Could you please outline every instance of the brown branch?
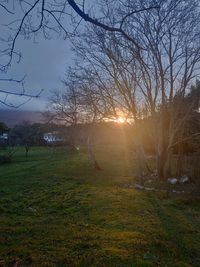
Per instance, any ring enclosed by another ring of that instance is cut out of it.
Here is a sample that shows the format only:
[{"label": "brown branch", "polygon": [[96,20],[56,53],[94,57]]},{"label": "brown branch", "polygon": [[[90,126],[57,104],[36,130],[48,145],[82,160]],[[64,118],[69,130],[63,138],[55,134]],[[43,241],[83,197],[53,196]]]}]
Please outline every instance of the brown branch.
[{"label": "brown branch", "polygon": [[128,17],[130,17],[130,16],[135,14],[138,13],[145,11],[147,11],[153,9],[157,9],[161,7],[159,6],[154,6],[150,7],[144,8],[137,10],[135,10],[127,14],[123,17],[121,22],[120,25],[120,30],[122,28],[123,24]]},{"label": "brown branch", "polygon": [[19,80],[11,78],[0,78],[0,82],[9,82],[22,83],[25,79],[26,75],[25,75]]},{"label": "brown branch", "polygon": [[195,137],[200,136],[200,132],[196,133],[195,133],[191,135],[188,137],[182,139],[174,143],[168,147],[168,150],[172,148],[176,145],[182,142],[193,139]]},{"label": "brown branch", "polygon": [[42,0],[41,13],[41,17],[40,22],[38,26],[35,30],[32,30],[33,34],[34,33],[40,30],[42,26],[44,18],[44,12],[43,14],[44,10],[45,0]]},{"label": "brown branch", "polygon": [[[130,37],[122,28],[112,27],[101,22],[96,19],[90,17],[88,14],[84,13],[75,2],[74,0],[67,0],[67,1],[71,7],[72,7],[74,11],[86,21],[91,23],[99,27],[100,27],[105,30],[111,32],[116,32],[122,34],[125,38],[131,42],[139,49],[141,49],[141,48],[137,42],[134,38]],[[135,12],[137,12],[136,10]]]},{"label": "brown branch", "polygon": [[29,14],[39,2],[41,0],[37,0],[31,7],[24,15],[19,26],[18,30],[13,39],[12,44],[10,51],[10,59],[6,66],[7,66],[11,63],[13,54],[14,52],[15,45],[17,38],[19,35],[21,31],[23,25],[26,18]]},{"label": "brown branch", "polygon": [[34,95],[27,94],[23,92],[24,93],[19,93],[6,91],[4,90],[0,90],[0,93],[4,93],[8,95],[13,95],[18,96],[22,97],[21,96],[34,98],[38,98],[44,90],[45,89],[41,89],[38,94]]},{"label": "brown branch", "polygon": [[45,11],[51,15],[60,27],[64,32],[66,35],[67,37],[69,34],[72,35],[74,34],[68,32],[67,31],[64,27],[52,12],[53,11],[47,10],[49,9],[44,9],[44,11]]},{"label": "brown branch", "polygon": [[11,12],[7,7],[0,3],[0,7],[1,7],[7,11],[8,13],[13,14],[15,13],[13,12]]}]

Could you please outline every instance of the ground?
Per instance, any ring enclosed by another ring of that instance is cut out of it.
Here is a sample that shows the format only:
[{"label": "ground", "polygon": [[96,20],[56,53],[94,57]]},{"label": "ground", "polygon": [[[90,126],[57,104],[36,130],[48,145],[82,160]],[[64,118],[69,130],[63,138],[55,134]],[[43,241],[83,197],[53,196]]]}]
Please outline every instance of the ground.
[{"label": "ground", "polygon": [[101,146],[97,151],[97,157],[103,170],[96,172],[89,167],[86,153],[82,151],[71,154],[63,149],[39,148],[32,149],[28,158],[24,157],[24,153],[21,149],[14,155],[15,163],[0,166],[0,266],[13,266],[18,267],[23,266],[67,266],[71,267],[76,266],[123,267],[128,266],[195,267],[200,266],[200,204],[193,198],[186,199],[182,196],[174,198],[163,193],[150,193],[136,190],[126,184],[134,184],[134,176],[132,167],[133,159],[128,158],[126,151],[105,146]]}]

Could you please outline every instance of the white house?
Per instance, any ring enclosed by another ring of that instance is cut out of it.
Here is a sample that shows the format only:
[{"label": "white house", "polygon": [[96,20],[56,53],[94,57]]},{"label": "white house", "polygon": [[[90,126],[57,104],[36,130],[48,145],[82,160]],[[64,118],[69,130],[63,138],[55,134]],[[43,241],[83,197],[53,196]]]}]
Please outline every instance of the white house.
[{"label": "white house", "polygon": [[0,136],[0,140],[7,140],[8,138],[8,134],[6,133],[2,133]]},{"label": "white house", "polygon": [[64,139],[61,135],[60,137],[60,133],[57,131],[52,131],[54,132],[49,132],[44,134],[43,137],[43,138],[47,143],[51,143],[64,141]]}]

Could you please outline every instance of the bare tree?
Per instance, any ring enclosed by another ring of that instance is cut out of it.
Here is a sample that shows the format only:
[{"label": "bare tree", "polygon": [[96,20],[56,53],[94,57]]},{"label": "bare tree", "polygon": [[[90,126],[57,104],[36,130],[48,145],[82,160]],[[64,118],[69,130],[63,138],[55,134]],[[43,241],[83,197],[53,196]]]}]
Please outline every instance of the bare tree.
[{"label": "bare tree", "polygon": [[[199,19],[198,2],[184,1],[167,1],[160,9],[147,15],[146,13],[139,15],[138,26],[141,32],[138,37],[142,39],[147,49],[140,53],[141,63],[142,69],[151,77],[148,83],[149,88],[154,78],[158,86],[158,96],[156,100],[156,107],[160,114],[157,124],[158,139],[157,150],[157,166],[159,177],[166,177],[171,175],[170,165],[171,151],[176,133],[181,129],[189,113],[187,111],[180,119],[179,105],[173,105],[174,98],[177,93],[184,96],[191,82],[195,75],[199,74],[200,47],[198,41],[200,36],[199,27]],[[151,97],[148,96],[148,101],[151,106]],[[145,27],[142,22],[146,21]],[[153,111],[151,107],[151,115]],[[153,75],[151,75],[150,70]]]},{"label": "bare tree", "polygon": [[[170,176],[170,161],[172,157],[172,150],[175,140],[176,133],[183,127],[184,123],[188,117],[190,108],[180,117],[180,109],[183,105],[174,105],[174,99],[177,94],[185,96],[192,81],[199,73],[200,48],[199,41],[200,34],[199,27],[199,14],[198,1],[175,1],[159,1],[160,5],[159,9],[142,12],[126,21],[126,30],[133,34],[137,31],[136,40],[144,45],[142,49],[136,50],[134,44],[123,39],[119,40],[115,33],[109,33],[95,27],[88,28],[86,33],[82,36],[82,42],[75,43],[75,51],[78,51],[78,56],[82,61],[79,66],[80,80],[84,82],[93,84],[93,93],[100,96],[103,102],[109,103],[113,110],[120,109],[125,109],[136,125],[138,119],[145,116],[151,116],[154,121],[154,129],[153,134],[157,137],[155,145],[157,153],[157,169],[160,178]],[[112,21],[114,14],[109,15]],[[137,144],[140,143],[138,137]]]},{"label": "bare tree", "polygon": [[31,124],[28,122],[24,122],[21,124],[19,124],[10,130],[9,135],[9,141],[12,146],[17,145],[19,145],[24,146],[25,150],[25,156],[28,157],[28,154],[32,146],[37,145],[41,142],[42,138],[42,133],[40,129],[40,126],[36,124]]},{"label": "bare tree", "polygon": [[[81,135],[79,127],[80,124],[84,124],[87,125],[87,138],[85,141],[85,145],[87,146],[88,156],[92,167],[96,170],[101,170],[96,158],[94,151],[94,132],[96,124],[101,120],[100,112],[97,109],[95,104],[94,104],[97,100],[96,95],[93,99],[94,94],[90,94],[89,90],[85,86],[85,84],[79,83],[73,79],[70,81],[64,81],[65,87],[66,89],[64,93],[57,91],[53,92],[53,93],[48,106],[48,110],[44,114],[49,123],[51,121],[58,123],[65,124],[68,128],[68,132],[71,132],[70,139],[73,144],[77,143],[77,136]],[[85,132],[82,133],[85,135]]]}]

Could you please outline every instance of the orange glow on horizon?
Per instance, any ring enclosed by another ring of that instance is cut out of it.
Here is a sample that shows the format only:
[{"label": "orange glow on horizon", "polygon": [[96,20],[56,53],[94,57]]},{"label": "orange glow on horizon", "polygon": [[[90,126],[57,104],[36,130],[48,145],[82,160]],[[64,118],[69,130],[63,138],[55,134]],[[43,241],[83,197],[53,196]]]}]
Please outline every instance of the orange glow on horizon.
[{"label": "orange glow on horizon", "polygon": [[123,112],[123,111],[119,110],[121,111],[118,111],[117,117],[115,117],[105,118],[104,120],[108,122],[114,122],[120,124],[122,124],[129,123],[133,120],[127,116],[128,115]]},{"label": "orange glow on horizon", "polygon": [[126,122],[127,121],[125,117],[120,116],[112,121],[115,121],[113,122],[120,123],[121,124]]}]

